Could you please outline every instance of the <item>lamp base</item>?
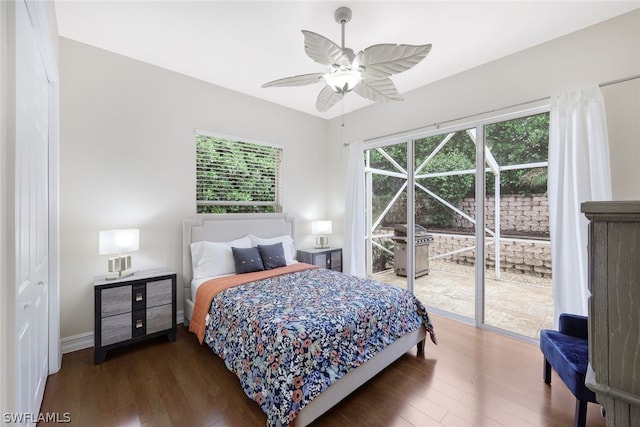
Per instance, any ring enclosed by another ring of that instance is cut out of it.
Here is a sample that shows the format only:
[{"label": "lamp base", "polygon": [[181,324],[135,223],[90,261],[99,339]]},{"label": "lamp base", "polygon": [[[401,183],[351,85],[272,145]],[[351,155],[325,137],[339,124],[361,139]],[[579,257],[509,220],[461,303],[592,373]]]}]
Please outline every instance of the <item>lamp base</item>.
[{"label": "lamp base", "polygon": [[106,280],[114,280],[124,278],[131,276],[135,273],[134,271],[126,272],[125,271],[131,268],[131,255],[121,256],[123,255],[111,258],[108,261],[108,271],[111,273],[117,273],[117,275],[109,276],[105,277]]},{"label": "lamp base", "polygon": [[323,249],[328,248],[328,237],[324,236],[319,236],[317,237],[316,238],[316,244],[315,248],[319,249]]}]

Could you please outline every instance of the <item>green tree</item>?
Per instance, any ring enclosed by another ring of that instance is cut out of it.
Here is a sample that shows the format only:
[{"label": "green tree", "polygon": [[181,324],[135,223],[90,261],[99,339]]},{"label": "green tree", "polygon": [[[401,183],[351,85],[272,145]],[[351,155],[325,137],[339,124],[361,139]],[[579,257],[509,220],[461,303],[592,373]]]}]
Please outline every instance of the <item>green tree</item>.
[{"label": "green tree", "polygon": [[[521,118],[485,125],[485,144],[499,166],[504,166],[540,162],[546,162],[548,155],[548,131],[549,117],[548,112]],[[475,169],[476,146],[470,135],[463,130],[454,134],[447,143],[428,163],[419,174],[469,170]],[[547,184],[547,167],[501,171],[501,193],[526,195],[545,193]],[[464,198],[474,195],[475,178],[473,174],[431,177],[418,179],[417,182],[455,206]],[[452,211],[420,190],[416,190],[416,207],[419,223],[433,227],[451,227],[454,216]],[[374,175],[374,216],[377,217],[387,205],[403,183],[404,179],[388,176]],[[431,155],[448,134],[442,134],[416,140],[414,144],[416,167]],[[406,170],[407,144],[401,143],[381,149]],[[400,172],[397,168],[377,150],[370,150],[370,167],[387,171]],[[387,215],[391,222],[402,222],[405,215],[398,211],[405,207],[401,204],[398,209],[393,210]],[[494,183],[493,174],[488,173],[486,177],[487,194],[494,194]]]},{"label": "green tree", "polygon": [[[500,166],[514,165],[547,161],[548,157],[549,122],[549,113],[545,113],[493,124],[485,126],[485,143]],[[501,193],[506,194],[520,194],[524,195],[545,193],[547,185],[547,168],[536,168],[506,171],[501,174]],[[493,180],[489,179],[487,183],[487,194],[493,194],[494,190]]]},{"label": "green tree", "polygon": [[223,213],[276,212],[276,206],[269,206],[246,204],[226,204],[225,202],[275,202],[277,179],[278,157],[277,148],[221,138],[198,134],[196,138],[196,189],[198,201],[207,201],[224,202],[214,205],[199,204],[198,213]]}]

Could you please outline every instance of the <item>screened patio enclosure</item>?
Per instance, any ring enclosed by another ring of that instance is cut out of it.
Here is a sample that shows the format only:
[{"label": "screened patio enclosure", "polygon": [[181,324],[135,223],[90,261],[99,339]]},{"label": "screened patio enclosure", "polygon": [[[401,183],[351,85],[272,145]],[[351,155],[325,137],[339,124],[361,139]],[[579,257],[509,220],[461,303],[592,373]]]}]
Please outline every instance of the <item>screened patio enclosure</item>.
[{"label": "screened patio enclosure", "polygon": [[[411,289],[432,310],[472,321],[480,325],[501,329],[515,335],[536,339],[541,328],[553,327],[553,299],[551,285],[551,266],[546,189],[548,114],[542,113],[510,120],[431,132],[410,138],[379,142],[365,148],[366,221],[367,229],[366,244],[367,274],[377,280]],[[416,226],[418,233],[424,228],[431,238],[428,250],[429,273],[421,275],[423,248],[412,247]],[[407,227],[406,251],[398,251],[397,229],[399,225]],[[397,274],[399,264],[407,267],[407,275]]]}]

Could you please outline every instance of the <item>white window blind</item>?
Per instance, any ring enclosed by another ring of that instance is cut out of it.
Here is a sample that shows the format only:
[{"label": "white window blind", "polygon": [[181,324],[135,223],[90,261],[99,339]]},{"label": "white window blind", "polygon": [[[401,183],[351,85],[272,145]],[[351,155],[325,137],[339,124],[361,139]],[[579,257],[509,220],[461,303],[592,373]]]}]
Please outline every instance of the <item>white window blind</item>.
[{"label": "white window blind", "polygon": [[196,201],[198,213],[282,212],[281,187],[282,148],[260,142],[249,142],[196,132]]}]

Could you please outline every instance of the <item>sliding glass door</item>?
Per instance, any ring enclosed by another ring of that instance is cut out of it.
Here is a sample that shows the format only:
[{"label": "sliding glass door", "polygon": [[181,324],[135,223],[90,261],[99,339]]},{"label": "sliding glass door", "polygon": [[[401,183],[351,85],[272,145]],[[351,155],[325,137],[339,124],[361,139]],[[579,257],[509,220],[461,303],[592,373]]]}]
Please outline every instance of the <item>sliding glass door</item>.
[{"label": "sliding glass door", "polygon": [[520,336],[537,339],[540,328],[552,327],[553,313],[546,177],[548,134],[548,113],[543,113],[483,122],[470,126],[431,131],[409,138],[379,143],[366,149],[367,217],[368,274],[377,280],[410,289],[432,310]]},{"label": "sliding glass door", "polygon": [[486,124],[485,130],[486,188],[486,222],[492,236],[487,242],[487,269],[484,290],[484,323],[489,325],[531,338],[539,338],[540,329],[553,328],[553,296],[551,284],[551,248],[549,234],[549,220],[547,190],[548,128],[549,114],[543,113]]},{"label": "sliding glass door", "polygon": [[[476,302],[475,267],[476,228],[475,211],[476,202],[475,183],[476,146],[474,140],[475,129],[468,128],[439,133],[415,140],[414,172],[415,184],[415,222],[419,232],[427,232],[427,241],[422,241],[416,234],[415,264],[422,267],[416,271],[414,291],[431,307],[470,319],[475,319]],[[422,268],[427,262],[429,268]]]}]

